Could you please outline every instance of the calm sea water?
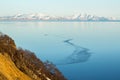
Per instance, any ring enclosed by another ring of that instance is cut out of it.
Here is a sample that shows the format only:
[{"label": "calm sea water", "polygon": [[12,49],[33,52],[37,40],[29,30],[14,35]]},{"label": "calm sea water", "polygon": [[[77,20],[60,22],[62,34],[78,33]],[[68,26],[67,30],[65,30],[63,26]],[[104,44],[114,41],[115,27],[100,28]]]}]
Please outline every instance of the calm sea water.
[{"label": "calm sea water", "polygon": [[120,23],[118,22],[0,22],[0,31],[12,37],[15,41],[18,47],[21,47],[25,49],[28,49],[34,52],[42,61],[46,61],[47,60],[52,61],[69,80],[120,80]]}]

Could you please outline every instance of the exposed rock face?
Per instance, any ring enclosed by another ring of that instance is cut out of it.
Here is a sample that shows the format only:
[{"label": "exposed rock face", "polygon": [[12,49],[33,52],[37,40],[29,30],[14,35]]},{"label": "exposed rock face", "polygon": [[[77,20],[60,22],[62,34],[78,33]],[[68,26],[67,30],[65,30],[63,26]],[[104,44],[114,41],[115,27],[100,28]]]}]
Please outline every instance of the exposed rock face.
[{"label": "exposed rock face", "polygon": [[15,46],[14,40],[13,40],[8,36],[1,33],[0,34],[0,80],[67,80],[64,77],[56,67],[52,64],[48,62],[44,63],[34,55],[34,53],[27,50],[23,50],[22,48],[17,49],[16,44]]}]

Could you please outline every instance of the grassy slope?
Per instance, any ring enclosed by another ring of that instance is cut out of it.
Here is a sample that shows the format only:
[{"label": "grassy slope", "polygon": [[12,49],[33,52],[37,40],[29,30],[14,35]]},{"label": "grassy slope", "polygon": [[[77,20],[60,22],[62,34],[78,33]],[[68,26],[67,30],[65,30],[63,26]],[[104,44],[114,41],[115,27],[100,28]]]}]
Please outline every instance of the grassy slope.
[{"label": "grassy slope", "polygon": [[[7,78],[7,80],[31,80],[31,79],[17,68],[10,58],[7,54],[4,54],[4,55],[0,53],[0,73],[2,73],[3,76],[4,74],[4,78],[2,79],[0,77],[0,80],[4,80]],[[2,75],[0,75],[0,76],[1,76]]]}]

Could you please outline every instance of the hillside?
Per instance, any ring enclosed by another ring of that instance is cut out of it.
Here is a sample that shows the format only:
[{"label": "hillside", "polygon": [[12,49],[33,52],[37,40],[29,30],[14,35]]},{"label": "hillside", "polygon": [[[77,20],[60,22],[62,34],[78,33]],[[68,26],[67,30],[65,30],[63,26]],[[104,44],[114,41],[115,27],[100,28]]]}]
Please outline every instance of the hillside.
[{"label": "hillside", "polygon": [[7,79],[12,80],[31,80],[30,77],[29,77],[18,69],[12,61],[9,56],[8,54],[7,56],[6,52],[4,55],[0,54],[0,80],[9,80]]},{"label": "hillside", "polygon": [[25,50],[21,48],[18,49],[15,44],[13,40],[8,36],[4,34],[0,33],[0,80],[66,80],[64,76],[61,73],[52,63],[48,62],[44,62],[44,63],[39,59],[36,57],[34,53],[28,50]]}]

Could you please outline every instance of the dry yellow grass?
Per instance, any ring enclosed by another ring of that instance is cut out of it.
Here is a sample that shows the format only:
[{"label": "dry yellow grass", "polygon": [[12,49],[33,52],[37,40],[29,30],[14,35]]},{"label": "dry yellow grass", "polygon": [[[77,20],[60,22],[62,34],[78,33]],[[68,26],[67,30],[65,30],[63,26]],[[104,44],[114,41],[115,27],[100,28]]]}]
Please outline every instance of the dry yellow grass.
[{"label": "dry yellow grass", "polygon": [[[8,80],[30,80],[32,79],[18,69],[12,61],[8,55],[9,54],[4,54],[4,55],[0,53],[0,74],[1,72],[3,76],[4,75],[7,79]],[[3,80],[3,79],[2,78],[2,80]]]}]

